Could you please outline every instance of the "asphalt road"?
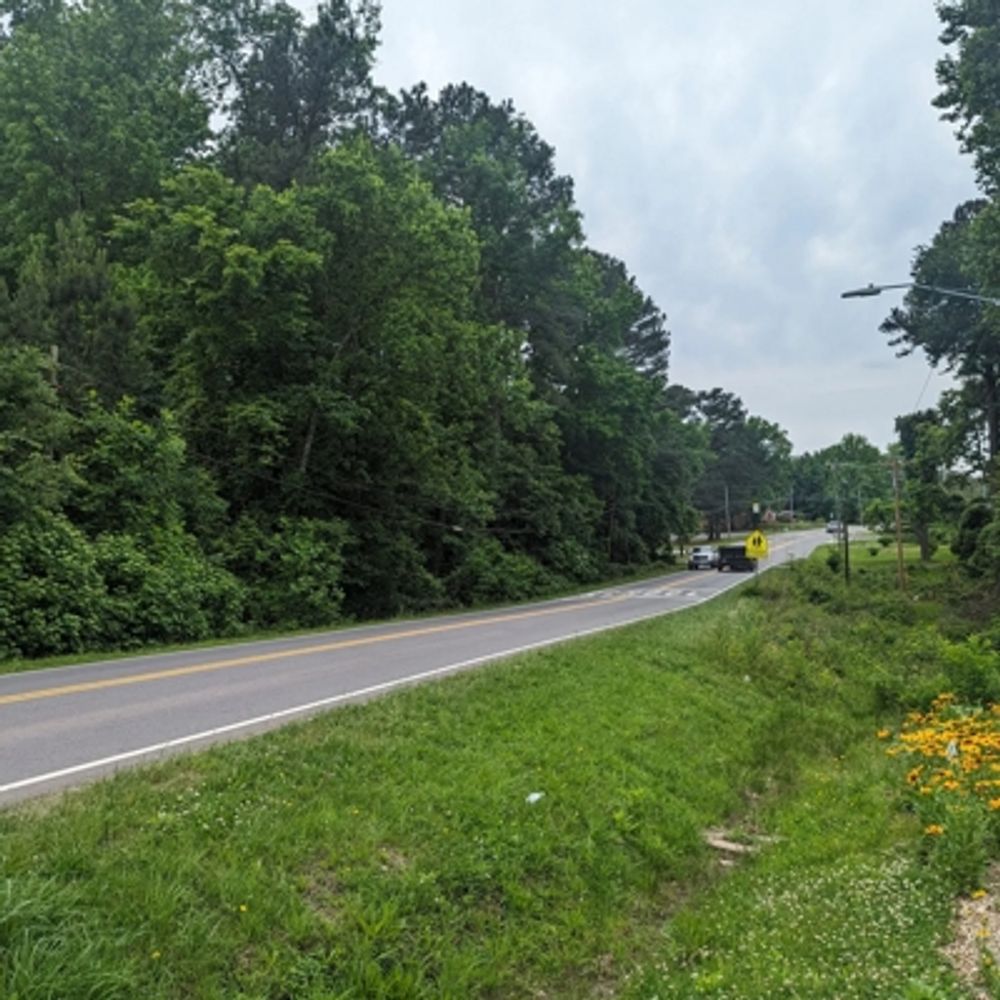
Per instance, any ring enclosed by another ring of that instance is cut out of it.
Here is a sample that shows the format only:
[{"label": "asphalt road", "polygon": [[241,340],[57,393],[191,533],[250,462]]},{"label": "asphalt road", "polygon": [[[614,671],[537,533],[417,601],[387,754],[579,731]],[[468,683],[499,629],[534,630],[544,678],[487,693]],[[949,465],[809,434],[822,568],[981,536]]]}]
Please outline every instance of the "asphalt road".
[{"label": "asphalt road", "polygon": [[[574,597],[502,609],[182,652],[152,655],[0,676],[0,805],[94,780],[119,768],[264,730],[351,701],[363,700],[403,686],[433,679],[507,656],[695,606],[747,581],[749,573],[686,571],[624,587],[614,587]],[[831,538],[819,530],[772,536],[770,556],[759,565],[763,569],[806,554]]]}]

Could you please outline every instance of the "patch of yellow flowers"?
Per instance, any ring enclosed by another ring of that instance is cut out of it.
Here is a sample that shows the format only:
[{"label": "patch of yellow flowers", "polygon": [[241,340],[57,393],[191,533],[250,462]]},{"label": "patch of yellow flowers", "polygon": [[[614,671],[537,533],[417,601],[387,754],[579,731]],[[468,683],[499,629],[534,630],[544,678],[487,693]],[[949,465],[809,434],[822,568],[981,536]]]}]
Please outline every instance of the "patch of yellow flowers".
[{"label": "patch of yellow flowers", "polygon": [[[986,708],[959,706],[954,694],[944,692],[934,700],[927,713],[912,712],[906,718],[896,739],[886,752],[891,756],[906,758],[911,764],[905,779],[917,795],[924,796],[972,797],[984,803],[990,812],[1000,811],[1000,704]],[[924,831],[929,836],[940,836],[944,831],[940,824],[928,824]],[[890,740],[893,734],[888,730],[879,730],[879,739]]]}]

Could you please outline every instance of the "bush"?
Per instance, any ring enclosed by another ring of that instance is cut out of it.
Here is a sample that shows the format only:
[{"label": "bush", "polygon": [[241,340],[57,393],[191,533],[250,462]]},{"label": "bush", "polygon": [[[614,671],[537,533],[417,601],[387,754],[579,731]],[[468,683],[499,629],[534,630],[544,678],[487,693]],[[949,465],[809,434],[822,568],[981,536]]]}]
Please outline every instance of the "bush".
[{"label": "bush", "polygon": [[994,649],[987,636],[971,636],[958,641],[952,641],[943,636],[936,627],[926,623],[923,627],[909,628],[901,638],[889,640],[879,658],[884,668],[873,679],[879,706],[885,710],[920,709],[943,690],[951,691],[963,704],[982,705],[1000,701],[1000,654]]},{"label": "bush", "polygon": [[235,633],[242,625],[244,596],[241,584],[229,573],[212,563],[201,551],[194,539],[178,528],[162,531],[143,541],[128,534],[105,534],[92,543],[62,515],[42,514],[17,524],[0,539],[0,656],[38,657],[103,648],[132,648],[151,643],[182,642]]},{"label": "bush", "polygon": [[976,573],[994,582],[1000,582],[1000,521],[995,518],[982,528],[978,535],[974,552],[968,563],[969,567]]},{"label": "bush", "polygon": [[340,521],[299,518],[280,518],[271,533],[249,518],[242,518],[224,544],[226,564],[247,586],[247,613],[251,622],[258,626],[318,627],[333,624],[342,617],[343,591],[342,587],[343,551],[348,535],[347,527]]},{"label": "bush", "polygon": [[951,545],[952,552],[963,562],[968,562],[975,554],[981,532],[991,521],[993,517],[992,507],[986,500],[977,500],[969,504],[963,511],[959,520],[956,537]]},{"label": "bush", "polygon": [[990,644],[986,637],[972,636],[961,642],[953,642],[943,639],[941,652],[948,690],[954,692],[964,703],[975,704],[1000,703],[1000,655]]},{"label": "bush", "polygon": [[506,551],[498,540],[490,538],[474,544],[467,553],[462,563],[447,579],[448,593],[459,603],[478,604],[502,601],[526,600],[554,586],[555,580],[541,565],[526,554]]},{"label": "bush", "polygon": [[241,627],[245,595],[241,584],[230,573],[211,562],[200,550],[193,538],[177,528],[157,533],[145,545],[131,535],[109,534],[101,536],[95,544],[97,568],[104,579],[106,592],[100,640],[103,645],[126,648],[147,644],[190,641],[235,633]]},{"label": "bush", "polygon": [[[546,547],[542,555],[542,560],[558,577],[579,582],[599,580],[602,570],[593,551],[574,538],[565,538],[553,542]],[[676,561],[671,551],[668,558],[671,563]]]},{"label": "bush", "polygon": [[28,520],[18,522],[0,537],[0,657],[36,657],[83,650],[94,643],[100,632],[104,609],[105,590],[92,549],[85,536],[60,514],[40,512]]}]

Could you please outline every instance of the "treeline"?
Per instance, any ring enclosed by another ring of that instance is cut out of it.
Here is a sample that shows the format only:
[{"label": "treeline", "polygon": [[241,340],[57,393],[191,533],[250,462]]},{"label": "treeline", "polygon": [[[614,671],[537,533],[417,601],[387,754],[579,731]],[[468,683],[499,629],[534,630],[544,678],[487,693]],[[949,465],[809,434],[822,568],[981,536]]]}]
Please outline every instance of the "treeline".
[{"label": "treeline", "polygon": [[308,24],[293,7],[263,0],[2,0],[0,19],[0,657],[203,638],[253,628],[316,625],[458,604],[521,598],[671,556],[671,538],[720,521],[723,502],[741,512],[766,489],[784,494],[790,448],[785,434],[721,389],[698,393],[667,383],[670,338],[663,312],[638,286],[623,263],[587,246],[570,179],[555,172],[553,151],[515,108],[462,84],[433,97],[421,86],[390,96],[372,78],[379,23],[377,3],[329,0]]}]

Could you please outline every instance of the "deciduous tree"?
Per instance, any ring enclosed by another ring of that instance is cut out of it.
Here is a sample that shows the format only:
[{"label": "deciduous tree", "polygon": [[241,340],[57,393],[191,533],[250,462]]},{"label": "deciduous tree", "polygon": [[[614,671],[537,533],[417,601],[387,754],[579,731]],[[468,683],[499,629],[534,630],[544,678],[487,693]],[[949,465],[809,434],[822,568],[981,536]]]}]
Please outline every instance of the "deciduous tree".
[{"label": "deciduous tree", "polygon": [[974,155],[978,179],[985,190],[996,193],[1000,184],[1000,6],[993,0],[941,0],[936,4],[938,15],[944,26],[940,41],[954,48],[937,63],[937,77],[942,90],[933,103],[944,111],[943,117],[956,124],[963,151]]},{"label": "deciduous tree", "polygon": [[133,198],[155,193],[160,181],[180,163],[202,150],[209,135],[209,106],[191,77],[196,57],[187,44],[188,12],[183,3],[158,0],[89,0],[78,4],[52,0],[25,0],[0,7],[13,17],[11,38],[0,49],[0,273],[12,282],[35,235],[52,238],[56,221],[80,213],[103,229],[115,210]]},{"label": "deciduous tree", "polygon": [[[892,311],[881,327],[902,355],[921,349],[931,365],[943,364],[959,378],[982,409],[990,459],[995,459],[1000,447],[1000,337],[997,332],[998,311],[973,300],[949,296],[924,288],[914,288],[906,293],[903,306]],[[992,256],[981,260],[997,234],[993,221],[995,213],[983,200],[966,202],[957,209],[953,219],[943,224],[930,245],[918,248],[911,270],[915,282],[921,285],[989,294],[990,289],[979,280],[991,273],[1000,279],[1000,270],[991,266]],[[986,217],[982,225],[977,221],[980,216]]]}]

